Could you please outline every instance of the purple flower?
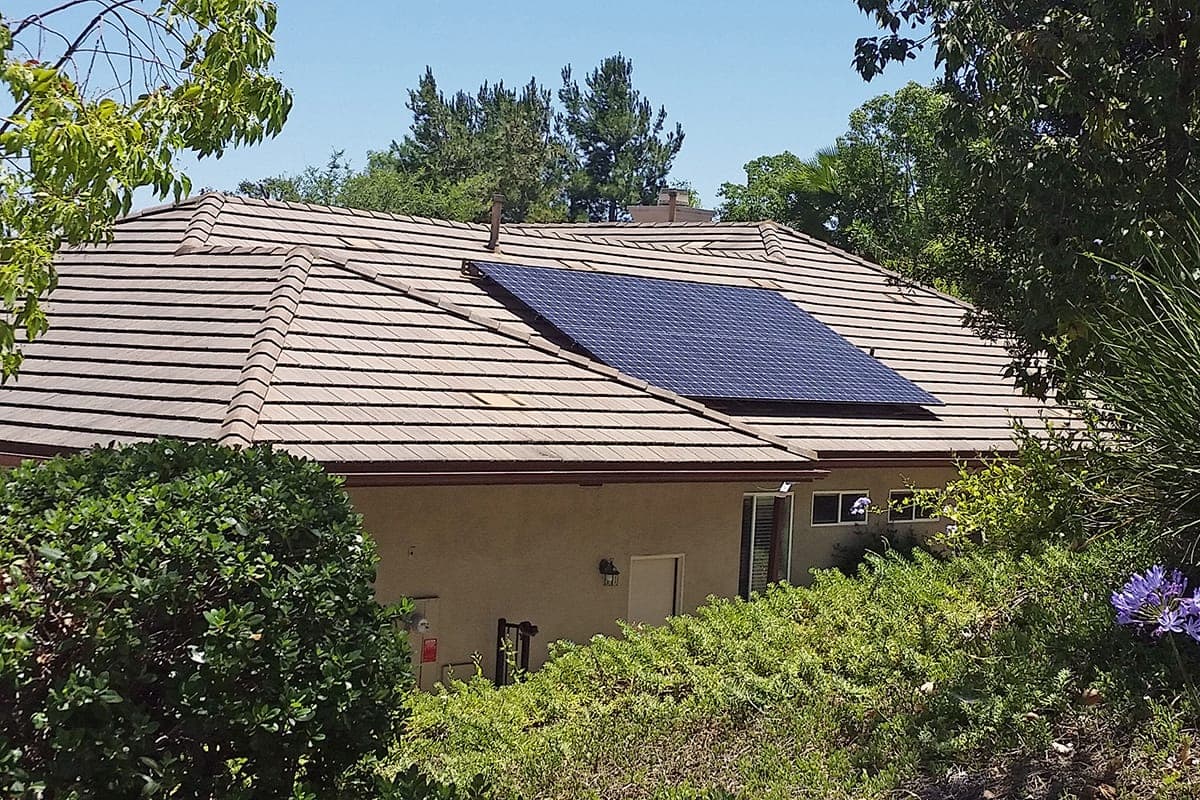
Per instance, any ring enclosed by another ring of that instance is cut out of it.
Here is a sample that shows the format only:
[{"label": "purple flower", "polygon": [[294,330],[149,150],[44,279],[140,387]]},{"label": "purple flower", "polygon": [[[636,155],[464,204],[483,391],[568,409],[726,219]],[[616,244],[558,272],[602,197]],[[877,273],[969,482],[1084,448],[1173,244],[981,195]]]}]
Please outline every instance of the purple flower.
[{"label": "purple flower", "polygon": [[1184,618],[1181,627],[1181,632],[1200,643],[1200,588],[1196,588],[1193,596],[1180,599],[1178,607]]},{"label": "purple flower", "polygon": [[1200,588],[1196,589],[1191,597],[1184,597],[1187,586],[1186,577],[1177,569],[1167,573],[1163,566],[1155,565],[1143,574],[1136,574],[1118,591],[1112,593],[1111,602],[1116,611],[1118,624],[1130,625],[1145,629],[1149,628],[1155,637],[1170,633],[1182,633],[1200,642]]},{"label": "purple flower", "polygon": [[855,500],[851,507],[850,512],[851,516],[861,516],[865,515],[871,504],[870,497],[860,497]]},{"label": "purple flower", "polygon": [[1161,589],[1164,579],[1164,568],[1160,565],[1154,565],[1144,575],[1134,574],[1121,590],[1112,593],[1111,602],[1117,613],[1117,623],[1122,624],[1142,624],[1146,621],[1142,614],[1151,594]]},{"label": "purple flower", "polygon": [[1159,594],[1160,603],[1179,598],[1186,591],[1187,585],[1186,579],[1180,570],[1176,569],[1169,574],[1164,582]]},{"label": "purple flower", "polygon": [[[1168,575],[1162,565],[1154,565],[1143,575],[1134,574],[1121,590],[1112,593],[1111,602],[1117,613],[1117,624],[1144,626],[1155,625],[1159,633],[1166,629],[1160,617],[1165,611],[1177,609],[1181,595],[1186,589],[1186,581],[1180,570],[1174,570]],[[1175,624],[1174,617],[1170,617],[1171,624]]]},{"label": "purple flower", "polygon": [[1200,586],[1194,592],[1192,597],[1185,597],[1180,600],[1180,607],[1184,610],[1186,614],[1200,617]]},{"label": "purple flower", "polygon": [[1184,630],[1184,624],[1189,618],[1181,609],[1179,605],[1175,605],[1161,610],[1156,620],[1157,626],[1153,631],[1153,635],[1160,636],[1165,633],[1182,633]]},{"label": "purple flower", "polygon": [[1200,642],[1200,615],[1188,615],[1182,625],[1182,633],[1190,637],[1195,641]]}]

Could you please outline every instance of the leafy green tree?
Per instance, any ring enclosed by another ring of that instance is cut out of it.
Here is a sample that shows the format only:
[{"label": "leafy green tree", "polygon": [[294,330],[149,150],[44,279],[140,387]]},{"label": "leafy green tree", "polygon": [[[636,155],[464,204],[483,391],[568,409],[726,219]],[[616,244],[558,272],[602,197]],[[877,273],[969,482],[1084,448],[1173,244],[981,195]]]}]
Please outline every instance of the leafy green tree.
[{"label": "leafy green tree", "polygon": [[660,189],[664,187],[674,159],[683,144],[684,132],[679,123],[664,136],[667,114],[664,106],[654,112],[651,105],[632,85],[633,62],[619,54],[605,59],[585,79],[585,89],[573,79],[570,65],[562,70],[563,86],[558,95],[564,109],[558,118],[559,126],[574,151],[577,162],[567,184],[571,217],[615,221],[623,217],[627,205],[654,202]]},{"label": "leafy green tree", "polygon": [[331,153],[324,167],[310,166],[295,175],[283,174],[256,180],[242,180],[236,189],[239,194],[260,199],[332,205],[337,205],[346,183],[354,173],[344,158],[344,151],[338,150]]},{"label": "leafy green tree", "polygon": [[406,636],[396,628],[396,617],[409,607],[382,608],[374,599],[375,551],[339,482],[315,464],[266,447],[240,451],[211,444],[159,441],[19,466],[0,482],[0,751],[0,794],[67,800],[118,797],[270,798],[331,797],[344,772],[366,755],[386,748],[397,730],[410,677]]},{"label": "leafy green tree", "polygon": [[790,153],[762,157],[746,165],[746,184],[725,183],[720,191],[724,201],[720,208],[722,219],[737,220],[773,219],[860,254],[915,279],[938,283],[946,270],[942,262],[959,250],[952,246],[957,200],[946,164],[946,155],[936,137],[946,100],[939,92],[912,82],[894,93],[876,97],[851,113],[847,131],[831,146],[805,161]]},{"label": "leafy green tree", "polygon": [[850,114],[848,131],[837,139],[837,169],[840,192],[837,211],[839,238],[853,250],[917,279],[927,280],[937,277],[950,220],[954,217],[957,199],[947,168],[946,154],[936,138],[946,103],[945,95],[915,83],[910,83],[894,93],[873,98]]},{"label": "leafy green tree", "polygon": [[[348,177],[342,186],[336,204],[346,207],[459,221],[478,221],[485,215],[485,198],[489,199],[495,188],[492,177],[486,174],[473,175],[450,182],[424,178],[405,171],[398,166],[395,155],[387,151],[369,153],[367,168]],[[510,207],[507,213],[510,218],[518,216]]]},{"label": "leafy green tree", "polygon": [[488,175],[477,175],[455,182],[428,182],[399,168],[395,155],[387,151],[368,153],[368,166],[360,171],[353,170],[343,158],[343,151],[334,151],[324,166],[311,165],[298,173],[242,180],[235,191],[239,194],[259,199],[327,205],[463,221],[479,220],[483,206],[481,198],[488,197],[492,185]]},{"label": "leafy green tree", "polygon": [[840,186],[837,173],[838,153],[831,147],[808,159],[802,159],[788,151],[772,156],[763,156],[745,164],[746,184],[723,183],[718,193],[723,200],[718,210],[723,221],[752,221],[771,220],[787,224],[807,234],[827,240],[833,239]]},{"label": "leafy green tree", "polygon": [[566,147],[554,130],[553,96],[532,80],[520,89],[508,89],[503,83],[483,84],[476,94],[458,92],[448,96],[440,90],[431,69],[427,68],[416,89],[410,91],[408,106],[414,114],[409,134],[385,150],[368,153],[367,167],[360,171],[350,170],[337,150],[323,167],[311,166],[296,174],[241,181],[238,193],[264,198],[330,204],[393,213],[466,221],[486,220],[494,193],[506,196],[504,216],[507,221],[553,221],[565,218],[564,172],[567,161]]},{"label": "leafy green tree", "polygon": [[854,64],[866,79],[928,47],[934,49],[948,101],[941,138],[962,184],[962,231],[975,248],[952,277],[981,309],[973,322],[985,334],[1013,339],[1013,373],[1034,391],[1045,391],[1093,364],[1099,309],[1128,286],[1128,278],[1098,266],[1088,255],[1092,250],[1121,263],[1138,263],[1147,257],[1147,233],[1175,233],[1181,225],[1181,189],[1200,192],[1200,15],[1193,4],[1166,0],[1106,0],[1077,4],[1022,0],[1001,4],[988,0],[856,0],[885,33],[858,40]]},{"label": "leafy green tree", "polygon": [[349,170],[338,151],[324,167],[312,166],[298,173],[241,181],[237,191],[250,196],[317,203],[465,221],[486,220],[494,192],[506,196],[504,219],[517,223],[577,219],[622,219],[626,204],[654,202],[684,138],[680,127],[663,136],[667,113],[661,108],[656,113],[632,86],[632,63],[619,55],[605,60],[587,79],[585,92],[571,78],[570,66],[563,70],[564,88],[558,93],[565,112],[556,115],[551,93],[533,80],[519,89],[508,89],[503,82],[483,84],[476,93],[443,93],[429,67],[408,97],[413,119],[408,135],[385,150],[369,153],[365,170]]},{"label": "leafy green tree", "polygon": [[227,146],[257,142],[280,131],[292,104],[291,95],[267,71],[274,54],[275,5],[265,0],[161,0],[157,2],[102,0],[93,3],[63,2],[21,19],[0,18],[0,78],[13,101],[0,122],[0,328],[0,378],[14,375],[21,362],[19,339],[32,340],[45,331],[48,323],[40,301],[55,285],[52,255],[62,246],[105,241],[116,218],[130,209],[135,189],[148,186],[160,196],[187,194],[191,185],[173,162],[179,152],[202,156],[220,155]]}]

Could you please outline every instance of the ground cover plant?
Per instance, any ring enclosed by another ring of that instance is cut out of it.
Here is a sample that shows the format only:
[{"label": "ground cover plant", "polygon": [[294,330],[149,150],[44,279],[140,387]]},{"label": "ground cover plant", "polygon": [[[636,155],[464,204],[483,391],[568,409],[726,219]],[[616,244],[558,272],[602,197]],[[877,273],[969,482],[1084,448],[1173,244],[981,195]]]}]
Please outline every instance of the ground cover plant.
[{"label": "ground cover plant", "polygon": [[317,465],[268,448],[237,450],[211,445],[160,441],[20,466],[0,478],[0,795],[63,799],[101,797],[305,798],[334,796],[348,767],[392,741],[409,681],[407,643],[394,621],[404,608],[382,608],[374,600],[375,549],[338,482]]},{"label": "ground cover plant", "polygon": [[[480,679],[441,695],[414,697],[408,734],[391,761],[393,770],[416,763],[438,776],[462,781],[482,772],[501,795],[533,797],[692,797],[717,789],[748,797],[886,797],[898,789],[923,792],[920,796],[976,796],[984,789],[1008,791],[996,753],[1045,756],[1045,763],[1027,770],[1029,786],[1051,775],[1068,776],[1075,789],[1121,786],[1122,775],[1108,774],[1108,759],[1139,753],[1149,735],[1166,739],[1145,756],[1147,773],[1162,778],[1187,738],[1188,716],[1200,712],[1179,695],[1180,679],[1168,650],[1115,625],[1108,591],[1116,577],[1153,556],[1134,541],[1111,539],[1082,551],[1060,545],[1026,555],[980,551],[945,560],[919,553],[910,561],[897,556],[874,558],[853,578],[832,570],[819,573],[812,588],[777,586],[756,600],[713,600],[694,615],[672,619],[664,626],[627,631],[624,639],[598,637],[585,646],[563,646],[547,666],[523,683],[496,691]],[[1200,666],[1200,648],[1185,641],[1180,646],[1189,668]],[[965,774],[958,789],[938,776]],[[1194,769],[1182,792],[1200,790]]]}]

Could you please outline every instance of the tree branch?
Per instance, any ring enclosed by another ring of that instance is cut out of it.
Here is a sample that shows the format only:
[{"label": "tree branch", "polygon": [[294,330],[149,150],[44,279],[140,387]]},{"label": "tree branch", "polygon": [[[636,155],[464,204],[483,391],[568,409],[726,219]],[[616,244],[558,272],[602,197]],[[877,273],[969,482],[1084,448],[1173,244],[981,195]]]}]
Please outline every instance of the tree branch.
[{"label": "tree branch", "polygon": [[12,35],[14,39],[29,26],[35,24],[41,26],[41,20],[72,7],[83,4],[96,2],[99,0],[68,0],[68,1],[56,7],[44,12],[28,16],[18,24],[16,28],[12,30]]},{"label": "tree branch", "polygon": [[[139,0],[118,0],[104,8],[97,14],[93,18],[75,38],[55,63],[52,68],[58,72],[82,45],[86,39],[103,21],[106,15],[122,7]],[[29,105],[29,97],[25,96],[16,106],[10,116],[0,126],[0,133],[7,131],[11,126],[13,122],[12,118],[17,116]],[[83,2],[83,0],[72,0],[54,11],[59,11],[67,7]]]}]

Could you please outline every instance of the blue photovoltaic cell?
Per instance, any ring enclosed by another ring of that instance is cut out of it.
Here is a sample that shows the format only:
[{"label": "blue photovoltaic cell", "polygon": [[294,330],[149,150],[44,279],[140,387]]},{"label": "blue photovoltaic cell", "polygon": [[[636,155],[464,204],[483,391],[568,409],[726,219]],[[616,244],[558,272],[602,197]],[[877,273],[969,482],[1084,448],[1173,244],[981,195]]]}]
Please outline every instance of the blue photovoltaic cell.
[{"label": "blue photovoltaic cell", "polygon": [[598,360],[637,378],[687,397],[839,403],[941,405],[940,401],[855,346],[775,291],[700,283],[487,262],[469,262],[472,266]]}]

